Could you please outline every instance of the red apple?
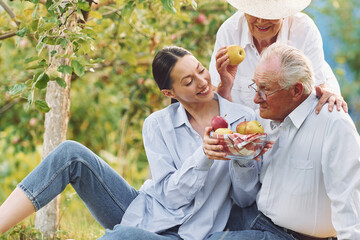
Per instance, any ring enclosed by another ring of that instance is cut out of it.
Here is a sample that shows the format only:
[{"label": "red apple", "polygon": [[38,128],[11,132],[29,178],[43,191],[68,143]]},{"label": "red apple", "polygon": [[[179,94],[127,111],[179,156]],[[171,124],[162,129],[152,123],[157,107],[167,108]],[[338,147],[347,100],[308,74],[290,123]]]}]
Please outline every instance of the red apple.
[{"label": "red apple", "polygon": [[206,20],[207,20],[205,15],[201,13],[195,18],[195,21],[194,19],[195,23],[200,24],[205,24]]},{"label": "red apple", "polygon": [[228,124],[227,120],[220,116],[216,116],[214,117],[213,117],[211,121],[211,125],[214,131],[215,131],[219,128],[228,128]]}]

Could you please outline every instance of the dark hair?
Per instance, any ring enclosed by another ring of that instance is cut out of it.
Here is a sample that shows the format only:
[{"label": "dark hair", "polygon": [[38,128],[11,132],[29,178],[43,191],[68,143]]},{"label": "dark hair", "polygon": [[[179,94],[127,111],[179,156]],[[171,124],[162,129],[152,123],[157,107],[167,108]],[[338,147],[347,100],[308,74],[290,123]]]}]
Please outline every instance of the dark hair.
[{"label": "dark hair", "polygon": [[175,46],[169,46],[171,47],[166,47],[159,51],[154,58],[153,62],[152,63],[152,70],[153,76],[160,90],[165,89],[171,89],[172,83],[172,81],[170,77],[170,74],[174,66],[180,58],[184,57],[186,55],[192,55],[189,51],[183,48]]}]

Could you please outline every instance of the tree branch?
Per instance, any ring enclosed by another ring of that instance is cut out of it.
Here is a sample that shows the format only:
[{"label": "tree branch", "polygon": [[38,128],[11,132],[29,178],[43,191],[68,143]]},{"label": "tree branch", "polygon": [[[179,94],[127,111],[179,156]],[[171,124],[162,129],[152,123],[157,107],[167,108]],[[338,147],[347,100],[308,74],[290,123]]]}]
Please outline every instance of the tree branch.
[{"label": "tree branch", "polygon": [[14,13],[11,8],[5,1],[1,0],[0,0],[0,4],[4,9],[10,16],[11,18],[17,25],[18,26],[21,24],[15,20],[16,15]]},{"label": "tree branch", "polygon": [[12,31],[14,32],[3,33],[5,34],[0,34],[0,40],[1,40],[12,37],[16,35],[16,31]]}]

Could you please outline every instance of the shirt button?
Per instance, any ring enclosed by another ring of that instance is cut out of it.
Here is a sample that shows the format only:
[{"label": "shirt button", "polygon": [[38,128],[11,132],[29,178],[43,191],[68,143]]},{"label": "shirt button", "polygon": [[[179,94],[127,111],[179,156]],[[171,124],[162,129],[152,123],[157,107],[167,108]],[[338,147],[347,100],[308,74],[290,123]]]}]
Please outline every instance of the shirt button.
[{"label": "shirt button", "polygon": [[197,205],[200,205],[201,204],[200,201],[197,201]]}]

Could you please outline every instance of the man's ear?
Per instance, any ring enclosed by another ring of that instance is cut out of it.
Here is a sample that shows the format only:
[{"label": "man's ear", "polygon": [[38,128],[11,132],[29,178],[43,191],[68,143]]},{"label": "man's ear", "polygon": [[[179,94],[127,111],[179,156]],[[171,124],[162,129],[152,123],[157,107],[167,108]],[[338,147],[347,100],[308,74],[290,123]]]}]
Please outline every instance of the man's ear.
[{"label": "man's ear", "polygon": [[166,96],[171,98],[175,98],[175,96],[172,90],[167,89],[163,89],[162,91],[161,89],[162,94]]},{"label": "man's ear", "polygon": [[294,100],[298,100],[303,96],[304,88],[303,84],[299,82],[297,82],[293,87],[293,98]]}]

